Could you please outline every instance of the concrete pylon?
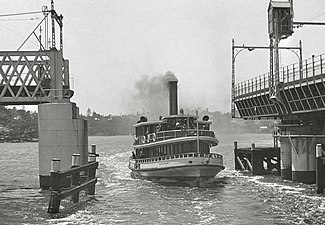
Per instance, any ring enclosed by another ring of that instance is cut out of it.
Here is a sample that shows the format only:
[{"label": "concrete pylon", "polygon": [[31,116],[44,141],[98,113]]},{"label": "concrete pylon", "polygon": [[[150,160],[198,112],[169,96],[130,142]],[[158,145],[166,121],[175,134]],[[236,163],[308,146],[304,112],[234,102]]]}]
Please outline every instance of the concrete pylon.
[{"label": "concrete pylon", "polygon": [[291,143],[292,157],[292,180],[298,182],[307,183],[312,184],[316,182],[316,156],[315,158],[316,141],[315,143],[316,138],[304,137],[296,137],[290,139]]},{"label": "concrete pylon", "polygon": [[38,105],[38,115],[39,137],[39,169],[40,187],[43,189],[48,189],[50,184],[50,171],[52,157],[61,159],[61,172],[71,168],[71,159],[73,154],[80,154],[81,161],[81,165],[87,163],[88,157],[88,128],[87,121],[79,118],[79,111],[75,104],[70,102],[64,103],[47,103]]},{"label": "concrete pylon", "polygon": [[287,180],[291,180],[292,178],[292,163],[291,148],[291,144],[288,137],[284,137],[284,136],[280,138],[280,154],[281,164],[280,162],[281,168],[281,178]]}]

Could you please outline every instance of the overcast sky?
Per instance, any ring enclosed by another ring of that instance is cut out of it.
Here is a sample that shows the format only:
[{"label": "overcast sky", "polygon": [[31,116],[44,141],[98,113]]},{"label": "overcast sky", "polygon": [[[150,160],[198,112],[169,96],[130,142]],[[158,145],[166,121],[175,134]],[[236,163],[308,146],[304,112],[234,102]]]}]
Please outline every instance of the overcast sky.
[{"label": "overcast sky", "polygon": [[[141,112],[144,106],[138,100],[136,105],[132,103],[138,95],[135,84],[146,76],[148,80],[171,71],[177,76],[179,84],[179,100],[180,108],[207,108],[211,111],[229,112],[230,108],[231,62],[231,42],[233,37],[237,45],[249,45],[268,46],[269,42],[267,30],[267,11],[269,0],[99,0],[93,1],[55,0],[55,10],[64,16],[64,57],[70,61],[70,72],[73,76],[72,86],[76,94],[72,99],[80,108],[81,113],[85,114],[88,108],[102,114],[112,114],[116,115]],[[26,20],[8,20],[9,18],[0,17],[0,50],[16,50],[40,20],[35,17],[42,18],[42,14],[13,18]],[[325,26],[306,26],[295,30],[293,36],[281,42],[281,46],[297,46],[300,39],[303,44],[303,58],[310,58],[312,54],[318,55],[325,52],[324,40]],[[251,52],[243,51],[236,58],[237,81],[241,81],[249,79],[267,72],[269,68],[269,52],[265,50],[256,50]],[[324,0],[294,0],[294,21],[325,21],[325,7]],[[39,11],[43,5],[50,5],[50,0],[0,0],[0,14],[20,12]],[[294,63],[299,59],[289,50],[281,50],[280,65],[283,66]],[[31,39],[22,50],[38,50],[36,39]]]}]

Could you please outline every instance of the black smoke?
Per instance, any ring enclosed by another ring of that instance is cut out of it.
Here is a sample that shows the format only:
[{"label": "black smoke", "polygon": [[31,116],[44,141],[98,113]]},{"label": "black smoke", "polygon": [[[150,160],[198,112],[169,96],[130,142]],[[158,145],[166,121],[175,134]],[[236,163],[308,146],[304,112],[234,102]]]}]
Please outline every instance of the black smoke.
[{"label": "black smoke", "polygon": [[172,72],[168,71],[163,75],[158,75],[150,77],[147,75],[143,75],[135,84],[135,88],[136,92],[133,98],[133,102],[136,106],[138,112],[144,114],[152,120],[158,120],[159,116],[164,116],[168,115],[169,110],[168,106],[169,97],[168,82],[172,80],[177,80],[176,76]]}]

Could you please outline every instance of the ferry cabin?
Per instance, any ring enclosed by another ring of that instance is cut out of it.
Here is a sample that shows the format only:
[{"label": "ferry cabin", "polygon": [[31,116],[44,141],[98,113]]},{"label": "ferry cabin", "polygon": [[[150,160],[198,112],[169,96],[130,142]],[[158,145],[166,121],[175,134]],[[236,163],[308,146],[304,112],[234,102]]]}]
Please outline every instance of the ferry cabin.
[{"label": "ferry cabin", "polygon": [[[218,144],[213,131],[210,131],[210,126],[211,122],[209,121],[207,116],[203,118],[203,121],[198,121],[198,116],[182,115],[172,115],[167,117],[166,117],[159,121],[147,122],[139,121],[135,126],[135,141],[133,146],[136,150],[135,155],[136,159],[149,158],[163,156],[172,156],[183,155],[187,153],[192,153],[196,155],[206,155],[210,153],[210,147]],[[202,139],[202,137],[210,137],[210,139]],[[200,140],[198,145],[198,139]]]}]

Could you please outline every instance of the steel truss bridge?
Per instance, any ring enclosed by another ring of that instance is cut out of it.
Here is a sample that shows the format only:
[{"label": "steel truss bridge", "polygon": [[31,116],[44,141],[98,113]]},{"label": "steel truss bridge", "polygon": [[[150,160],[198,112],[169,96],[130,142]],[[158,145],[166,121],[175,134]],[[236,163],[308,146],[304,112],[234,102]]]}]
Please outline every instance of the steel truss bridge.
[{"label": "steel truss bridge", "polygon": [[0,105],[34,105],[51,102],[55,102],[55,100],[70,99],[74,92],[70,90],[69,79],[69,61],[63,59],[62,50],[57,50],[53,47],[51,50],[33,51],[0,51]]},{"label": "steel truss bridge", "polygon": [[245,119],[259,119],[263,117],[284,118],[300,114],[307,114],[319,112],[325,110],[325,60],[324,62],[325,54],[317,56],[312,56],[312,58],[302,61],[302,64],[298,63],[280,68],[279,75],[279,101],[273,100],[271,96],[272,82],[270,74],[268,73],[262,75],[246,81],[236,84],[233,90],[234,96],[233,100],[240,116]]}]

